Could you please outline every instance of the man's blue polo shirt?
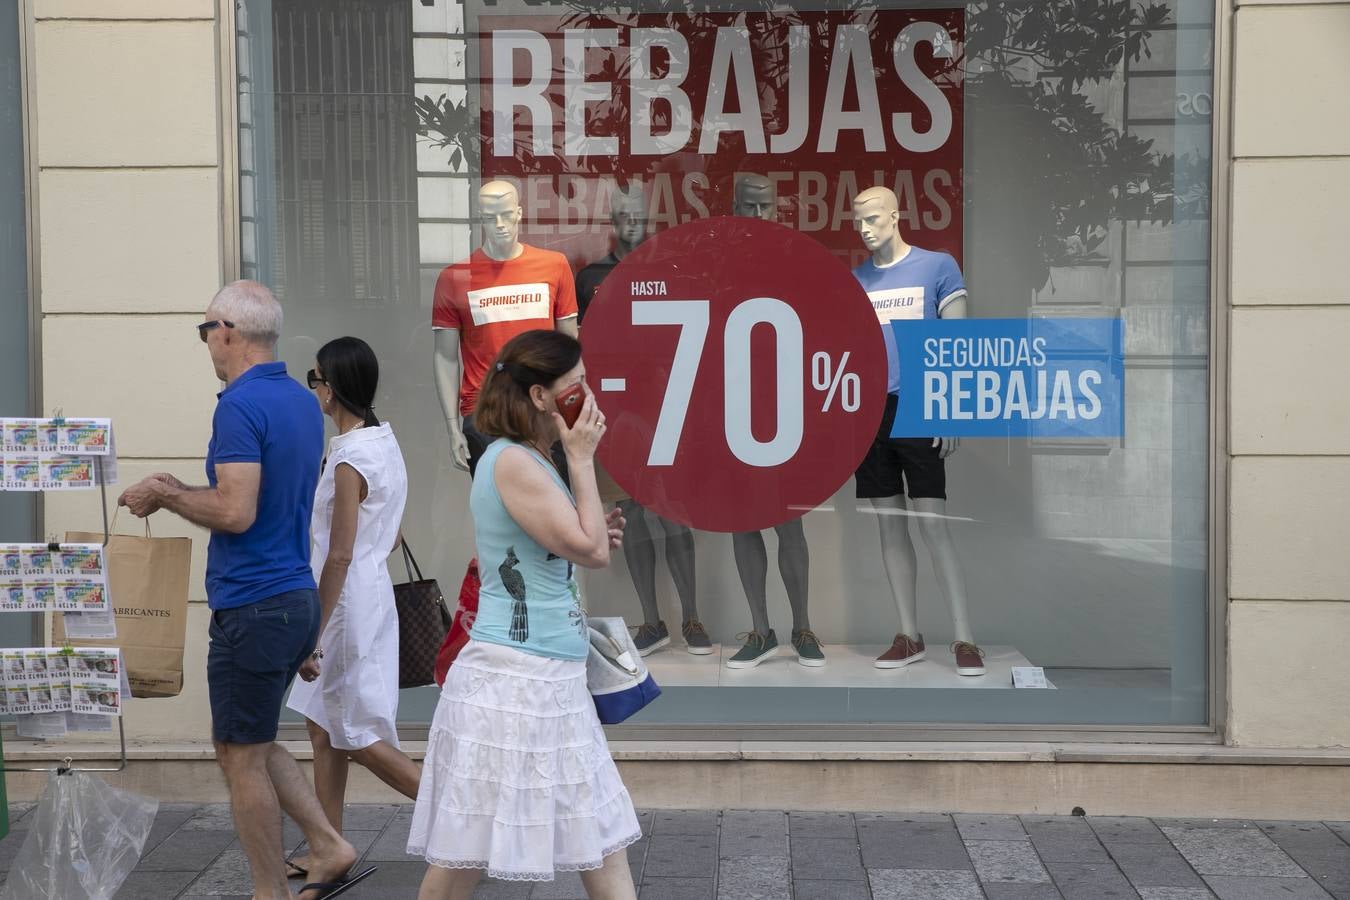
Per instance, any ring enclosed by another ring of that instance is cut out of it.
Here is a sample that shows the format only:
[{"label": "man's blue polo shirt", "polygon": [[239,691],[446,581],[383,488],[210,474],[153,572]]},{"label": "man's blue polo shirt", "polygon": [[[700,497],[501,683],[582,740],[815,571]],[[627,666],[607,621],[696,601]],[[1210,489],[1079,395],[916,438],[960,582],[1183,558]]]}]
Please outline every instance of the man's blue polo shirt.
[{"label": "man's blue polo shirt", "polygon": [[212,488],[217,484],[215,465],[227,463],[260,463],[262,472],[254,524],[242,534],[213,532],[209,543],[206,579],[209,608],[226,609],[247,605],[292,590],[316,588],[310,564],[310,520],[323,452],[324,435],[322,415],[315,397],[287,374],[284,362],[256,364],[220,392],[206,462],[206,474]]}]

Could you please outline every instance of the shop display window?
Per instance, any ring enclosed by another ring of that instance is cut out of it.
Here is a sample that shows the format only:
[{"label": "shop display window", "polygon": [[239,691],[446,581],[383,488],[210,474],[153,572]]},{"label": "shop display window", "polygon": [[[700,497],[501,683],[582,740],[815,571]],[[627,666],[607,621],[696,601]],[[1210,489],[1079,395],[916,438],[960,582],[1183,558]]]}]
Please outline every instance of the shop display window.
[{"label": "shop display window", "polygon": [[[453,460],[478,375],[468,332],[577,314],[590,385],[612,422],[600,454],[602,495],[629,510],[625,550],[581,583],[588,612],[626,617],[664,694],[630,723],[633,731],[747,733],[775,728],[885,736],[893,725],[1205,729],[1210,723],[1210,225],[1213,5],[1205,1],[926,4],[598,4],[427,0],[241,0],[237,20],[241,271],[275,287],[287,311],[281,353],[294,373],[311,367],[316,347],[343,333],[365,338],[382,357],[378,409],[400,435],[412,487],[404,531],[445,587],[456,587],[473,552],[467,475]],[[404,692],[402,721],[428,722],[435,689]],[[525,245],[529,266],[494,263],[494,241]]]}]

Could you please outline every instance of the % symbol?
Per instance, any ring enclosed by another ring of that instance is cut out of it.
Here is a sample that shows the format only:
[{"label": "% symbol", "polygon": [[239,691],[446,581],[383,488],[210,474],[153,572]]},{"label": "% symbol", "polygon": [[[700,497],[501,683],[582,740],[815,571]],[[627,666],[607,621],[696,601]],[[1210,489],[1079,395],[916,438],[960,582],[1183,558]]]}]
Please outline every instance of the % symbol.
[{"label": "% symbol", "polygon": [[836,395],[840,395],[840,404],[846,412],[856,412],[860,406],[860,379],[857,373],[846,370],[851,351],[844,351],[836,367],[830,354],[825,351],[817,351],[812,358],[812,385],[818,391],[827,391],[821,408],[822,412],[828,411],[834,403]]}]

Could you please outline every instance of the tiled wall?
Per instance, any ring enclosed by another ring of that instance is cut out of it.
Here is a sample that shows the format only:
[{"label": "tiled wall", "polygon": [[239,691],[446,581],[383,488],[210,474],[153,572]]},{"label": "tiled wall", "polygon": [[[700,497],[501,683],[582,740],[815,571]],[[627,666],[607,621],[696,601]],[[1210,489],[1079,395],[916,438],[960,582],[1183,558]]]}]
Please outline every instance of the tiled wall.
[{"label": "tiled wall", "polygon": [[[112,417],[116,431],[122,484],[164,469],[199,484],[217,381],[194,328],[222,278],[221,190],[216,9],[214,0],[34,0],[35,132],[39,180],[36,192],[41,279],[43,411]],[[187,692],[177,699],[133,701],[126,712],[130,738],[204,739],[210,732],[202,678],[189,678]],[[45,497],[46,528],[52,534],[101,528],[97,496],[74,492]],[[195,545],[189,598],[202,602],[205,533],[165,513],[150,519],[156,536],[190,535]],[[200,670],[206,654],[206,609],[197,601],[189,617],[187,666]],[[135,534],[142,524],[123,514],[116,530]]]},{"label": "tiled wall", "polygon": [[1345,715],[1344,675],[1339,662],[1350,613],[1350,400],[1345,389],[1350,345],[1350,283],[1345,276],[1346,236],[1350,231],[1350,103],[1350,3],[1243,2],[1235,13],[1231,278],[1229,591],[1231,742],[1248,745],[1350,746],[1350,718]]}]

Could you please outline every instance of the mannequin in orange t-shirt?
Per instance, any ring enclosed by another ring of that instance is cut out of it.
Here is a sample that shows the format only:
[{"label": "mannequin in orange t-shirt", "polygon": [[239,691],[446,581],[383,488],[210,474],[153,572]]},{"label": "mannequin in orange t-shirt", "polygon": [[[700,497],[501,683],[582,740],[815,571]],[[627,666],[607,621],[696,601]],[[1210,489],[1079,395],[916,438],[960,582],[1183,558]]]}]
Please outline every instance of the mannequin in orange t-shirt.
[{"label": "mannequin in orange t-shirt", "polygon": [[483,229],[483,245],[466,260],[443,269],[435,286],[432,324],[435,336],[433,368],[438,395],[449,433],[452,463],[471,474],[489,441],[473,428],[472,417],[480,387],[503,346],[516,335],[531,330],[552,328],[575,337],[577,333],[577,303],[570,265],[562,254],[520,243],[519,230],[523,215],[516,186],[507,181],[489,181],[478,192],[479,220]]}]

